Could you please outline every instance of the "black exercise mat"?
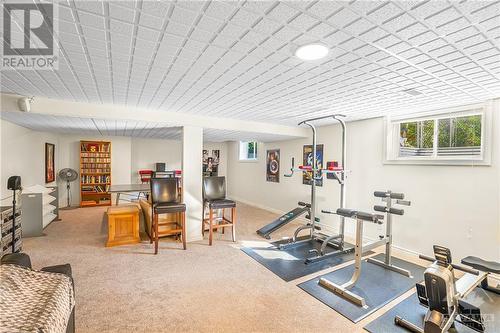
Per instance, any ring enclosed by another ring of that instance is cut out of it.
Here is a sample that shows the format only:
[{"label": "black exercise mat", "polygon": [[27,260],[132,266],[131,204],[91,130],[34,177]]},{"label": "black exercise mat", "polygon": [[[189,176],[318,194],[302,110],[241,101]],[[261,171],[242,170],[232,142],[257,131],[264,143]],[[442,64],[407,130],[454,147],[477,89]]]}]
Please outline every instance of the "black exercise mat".
[{"label": "black exercise mat", "polygon": [[[251,247],[243,247],[241,250],[281,278],[288,282],[296,279],[325,269],[330,268],[348,261],[353,260],[355,254],[341,254],[313,263],[305,264],[304,262],[307,257],[310,257],[309,250],[314,248],[319,249],[322,243],[316,241],[312,242],[308,242],[282,250],[278,249],[278,245],[287,241],[286,240],[269,243],[262,241]],[[327,247],[327,252],[335,251],[333,247]],[[346,245],[352,246],[350,243]]]},{"label": "black exercise mat", "polygon": [[[360,307],[330,291],[318,284],[319,278],[324,277],[337,284],[343,284],[351,279],[354,268],[354,264],[297,285],[302,289],[344,316],[355,323],[359,321],[414,287],[416,282],[422,281],[425,268],[417,265],[397,258],[393,258],[393,264],[410,271],[414,278],[408,278],[403,275],[381,267],[377,265],[363,261],[361,274],[359,279],[355,286],[349,290],[366,299],[367,308]],[[384,254],[378,254],[374,258],[383,260]]]},{"label": "black exercise mat", "polygon": [[[407,333],[408,331],[394,324],[394,319],[396,314],[420,327],[423,327],[423,321],[427,308],[419,304],[416,294],[412,294],[407,298],[387,312],[364,327],[368,332],[375,333]],[[495,294],[484,290],[480,288],[477,288],[466,297],[465,301],[480,308],[485,320],[485,333],[500,332],[500,295]],[[455,329],[448,330],[451,333],[477,333],[477,331],[471,329],[455,321]]]}]

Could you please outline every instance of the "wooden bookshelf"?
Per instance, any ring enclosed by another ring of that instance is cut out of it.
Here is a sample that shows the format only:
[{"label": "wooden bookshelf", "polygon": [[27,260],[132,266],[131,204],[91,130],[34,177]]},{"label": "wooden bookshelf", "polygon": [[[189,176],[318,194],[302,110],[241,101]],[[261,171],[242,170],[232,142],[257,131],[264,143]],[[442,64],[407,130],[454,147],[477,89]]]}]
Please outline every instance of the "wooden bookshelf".
[{"label": "wooden bookshelf", "polygon": [[108,191],[111,184],[111,142],[101,141],[80,141],[80,190],[81,196],[80,203],[80,207],[105,206],[111,205],[111,195]]}]

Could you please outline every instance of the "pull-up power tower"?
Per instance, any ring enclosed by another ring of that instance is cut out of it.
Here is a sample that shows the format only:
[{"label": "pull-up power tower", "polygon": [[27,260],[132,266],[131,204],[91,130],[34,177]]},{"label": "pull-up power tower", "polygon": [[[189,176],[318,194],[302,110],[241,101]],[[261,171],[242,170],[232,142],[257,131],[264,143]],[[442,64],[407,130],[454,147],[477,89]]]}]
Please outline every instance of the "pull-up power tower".
[{"label": "pull-up power tower", "polygon": [[[279,249],[283,249],[309,242],[317,241],[322,243],[319,251],[315,249],[309,251],[313,256],[306,259],[305,263],[312,263],[336,255],[354,251],[354,247],[348,246],[344,243],[345,218],[341,215],[338,234],[332,235],[327,235],[320,232],[317,224],[316,211],[317,207],[316,202],[316,181],[322,179],[323,174],[332,174],[340,185],[340,201],[339,208],[345,208],[346,158],[346,125],[343,119],[346,115],[338,114],[334,114],[310,119],[302,121],[298,125],[306,125],[310,127],[312,131],[312,166],[304,166],[294,167],[294,160],[292,157],[292,162],[291,173],[284,176],[289,177],[293,176],[294,171],[308,171],[312,172],[310,212],[310,223],[302,226],[296,229],[292,239],[289,243],[281,244]],[[318,168],[316,155],[317,131],[313,122],[324,119],[333,119],[339,122],[342,128],[342,155],[340,168]],[[302,240],[298,240],[299,232],[309,229],[309,237]],[[327,253],[326,250],[327,246],[333,246],[335,250]],[[327,211],[321,211],[327,213]]]}]

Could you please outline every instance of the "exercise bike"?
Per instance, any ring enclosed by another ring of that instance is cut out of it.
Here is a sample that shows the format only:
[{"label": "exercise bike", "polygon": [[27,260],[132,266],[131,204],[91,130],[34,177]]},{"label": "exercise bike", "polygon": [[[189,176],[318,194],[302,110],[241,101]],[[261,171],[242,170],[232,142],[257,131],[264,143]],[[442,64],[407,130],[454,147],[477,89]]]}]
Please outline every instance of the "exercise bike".
[{"label": "exercise bike", "polygon": [[[487,261],[471,256],[464,258],[461,262],[469,267],[453,264],[450,250],[445,247],[434,245],[434,259],[420,254],[419,258],[433,262],[426,270],[424,274],[424,282],[416,284],[417,294],[420,304],[428,308],[423,324],[423,329],[409,321],[399,316],[394,317],[395,324],[415,333],[444,333],[454,326],[455,320],[479,332],[485,332],[484,320],[479,308],[465,302],[464,298],[468,295],[478,286],[493,293],[500,294],[500,286],[493,287],[488,284],[488,274],[500,274],[500,263]],[[455,276],[454,270],[459,270],[466,273],[457,280]]]}]

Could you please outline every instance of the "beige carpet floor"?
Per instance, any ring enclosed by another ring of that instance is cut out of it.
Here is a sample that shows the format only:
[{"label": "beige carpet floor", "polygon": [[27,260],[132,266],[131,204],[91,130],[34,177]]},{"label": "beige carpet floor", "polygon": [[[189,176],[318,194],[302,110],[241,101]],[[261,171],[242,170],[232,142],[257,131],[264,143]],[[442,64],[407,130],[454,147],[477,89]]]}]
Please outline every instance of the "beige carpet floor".
[{"label": "beige carpet floor", "polygon": [[[46,237],[24,238],[24,251],[31,256],[34,268],[68,262],[72,265],[76,288],[76,320],[77,332],[281,332],[362,332],[363,325],[383,312],[379,311],[356,325],[295,286],[299,282],[307,280],[313,276],[286,283],[238,249],[243,241],[263,241],[254,233],[257,229],[274,219],[277,215],[239,203],[238,210],[237,244],[230,241],[230,233],[216,235],[215,245],[209,248],[207,240],[188,244],[188,251],[180,250],[180,243],[167,240],[160,242],[160,254],[155,256],[148,240],[136,245],[105,248],[106,226],[103,217],[106,208],[83,208],[61,212],[61,221],[54,222],[45,229]],[[296,226],[290,225],[275,236],[289,235]]]}]

